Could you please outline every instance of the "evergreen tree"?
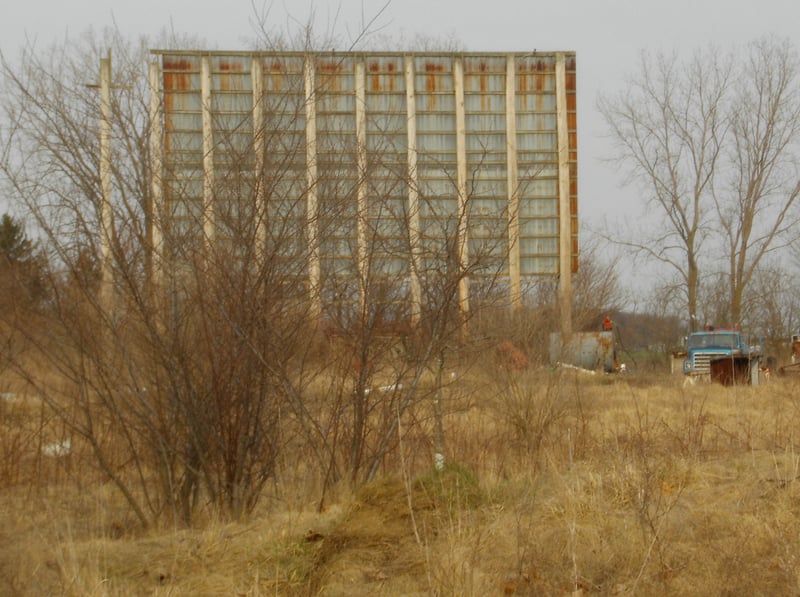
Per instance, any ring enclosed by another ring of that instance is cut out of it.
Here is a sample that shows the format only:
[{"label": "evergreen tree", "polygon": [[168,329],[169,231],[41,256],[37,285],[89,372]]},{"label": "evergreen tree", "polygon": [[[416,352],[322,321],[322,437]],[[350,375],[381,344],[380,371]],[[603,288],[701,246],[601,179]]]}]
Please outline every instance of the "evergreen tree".
[{"label": "evergreen tree", "polygon": [[25,263],[31,260],[33,253],[33,243],[27,238],[22,225],[14,220],[10,215],[6,213],[0,219],[0,254],[4,261],[4,265],[12,266]]},{"label": "evergreen tree", "polygon": [[38,251],[35,243],[28,238],[22,224],[6,213],[0,217],[0,285],[4,290],[1,297],[5,300],[11,300],[16,306],[31,305],[41,300],[45,294],[44,287],[45,260],[42,253]]}]

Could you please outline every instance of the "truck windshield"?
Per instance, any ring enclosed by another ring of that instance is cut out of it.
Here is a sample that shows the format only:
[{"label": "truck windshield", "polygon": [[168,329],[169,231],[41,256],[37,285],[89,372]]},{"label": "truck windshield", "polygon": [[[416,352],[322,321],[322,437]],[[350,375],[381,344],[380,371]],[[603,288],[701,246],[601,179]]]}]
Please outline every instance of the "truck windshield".
[{"label": "truck windshield", "polygon": [[738,347],[738,337],[736,334],[724,333],[705,333],[703,334],[694,334],[689,336],[688,343],[688,347],[691,349],[714,348],[721,348],[732,349]]}]

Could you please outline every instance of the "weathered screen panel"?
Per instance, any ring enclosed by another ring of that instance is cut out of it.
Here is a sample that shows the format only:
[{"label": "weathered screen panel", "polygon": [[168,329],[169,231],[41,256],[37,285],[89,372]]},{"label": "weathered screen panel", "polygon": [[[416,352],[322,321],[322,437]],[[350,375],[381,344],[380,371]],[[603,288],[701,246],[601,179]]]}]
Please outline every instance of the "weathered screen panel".
[{"label": "weathered screen panel", "polygon": [[[344,284],[335,278],[358,275],[357,254],[373,255],[373,271],[394,278],[410,275],[411,217],[415,217],[423,268],[438,268],[452,256],[452,239],[466,217],[466,256],[477,273],[510,275],[510,254],[517,250],[518,275],[525,277],[559,273],[559,252],[570,246],[573,272],[577,266],[577,158],[576,61],[573,53],[484,54],[402,53],[156,52],[160,65],[164,145],[164,202],[175,231],[198,240],[203,236],[203,205],[210,205],[218,235],[233,242],[236,234],[251,229],[236,219],[257,220],[263,208],[268,250],[287,258],[307,258],[310,244],[319,243],[321,275],[330,292]],[[559,243],[559,221],[569,217],[573,236],[567,244]],[[568,171],[560,164],[559,141],[568,138]],[[361,232],[358,225],[360,201],[367,202]],[[559,112],[559,92],[566,96],[566,114]],[[512,199],[518,202],[514,213],[508,208]],[[309,238],[312,222],[318,238]],[[564,175],[569,191],[564,203]],[[558,59],[567,68],[557,73]]]}]

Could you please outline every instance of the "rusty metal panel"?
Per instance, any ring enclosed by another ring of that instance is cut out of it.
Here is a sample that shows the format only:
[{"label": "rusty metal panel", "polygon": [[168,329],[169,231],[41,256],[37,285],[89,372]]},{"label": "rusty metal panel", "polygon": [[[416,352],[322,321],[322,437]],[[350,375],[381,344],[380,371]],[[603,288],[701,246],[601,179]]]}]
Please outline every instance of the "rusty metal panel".
[{"label": "rusty metal panel", "polygon": [[751,367],[758,366],[757,362],[750,359],[750,357],[745,356],[743,357],[734,357],[715,359],[710,362],[710,379],[712,382],[719,383],[725,386],[740,385],[751,385],[755,376],[757,382],[757,375],[753,376]]},{"label": "rusty metal panel", "polygon": [[354,55],[335,55],[331,56],[319,55],[316,58],[316,92],[322,96],[330,94],[352,94],[355,88],[353,75],[355,60]]},{"label": "rusty metal panel", "polygon": [[367,79],[366,84],[367,93],[379,96],[402,94],[404,100],[405,87],[403,57],[398,55],[390,56],[373,56],[365,56],[365,66]]},{"label": "rusty metal panel", "polygon": [[203,152],[200,81],[200,56],[166,55],[162,57],[162,80],[164,113],[164,141],[166,162],[163,175],[164,189],[165,213],[169,215],[168,229],[172,234],[183,238],[183,242],[198,237],[198,224],[202,210],[203,182],[202,160]]},{"label": "rusty metal panel", "polygon": [[[453,68],[453,58],[449,56],[423,56],[415,56],[415,68],[416,76],[415,87],[418,95],[425,95],[428,100],[423,106],[432,112],[437,106],[436,96],[441,94],[450,96],[454,91]],[[452,108],[442,105],[442,109],[450,111]]]},{"label": "rusty metal panel", "polygon": [[569,161],[569,177],[570,211],[569,215],[571,222],[572,237],[571,241],[572,247],[572,272],[578,272],[578,175],[577,128],[577,80],[576,59],[574,55],[565,55],[565,90],[566,94]]},{"label": "rusty metal panel", "polygon": [[566,345],[562,343],[561,334],[553,333],[550,337],[550,363],[555,364],[564,364],[592,371],[613,372],[616,368],[616,350],[612,331],[604,331],[602,332],[582,332],[573,334]]}]

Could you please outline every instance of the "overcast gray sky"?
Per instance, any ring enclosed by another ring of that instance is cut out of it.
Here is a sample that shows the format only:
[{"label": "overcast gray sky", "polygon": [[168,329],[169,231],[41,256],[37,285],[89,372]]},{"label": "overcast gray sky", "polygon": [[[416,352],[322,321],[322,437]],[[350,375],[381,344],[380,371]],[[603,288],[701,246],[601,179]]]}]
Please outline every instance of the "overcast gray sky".
[{"label": "overcast gray sky", "polygon": [[453,38],[465,51],[576,51],[578,70],[579,215],[583,222],[617,219],[620,213],[633,217],[641,209],[631,189],[619,189],[619,176],[612,166],[601,161],[610,149],[603,137],[605,127],[595,109],[597,93],[621,90],[625,76],[635,71],[640,50],[691,51],[710,43],[728,50],[733,44],[744,43],[767,34],[796,39],[800,22],[799,0],[673,0],[667,3],[644,0],[378,0],[285,0],[262,4],[259,0],[83,0],[74,3],[61,0],[22,0],[12,4],[7,0],[0,23],[0,48],[8,58],[29,40],[42,49],[61,38],[78,36],[90,28],[97,30],[114,25],[128,36],[155,35],[166,28],[204,40],[209,49],[226,50],[246,49],[253,36],[254,5],[269,14],[269,27],[292,31],[308,22],[313,10],[315,31],[335,30],[345,47],[363,28],[362,24],[375,18],[372,29],[385,37],[411,39],[418,35],[431,38]]}]

